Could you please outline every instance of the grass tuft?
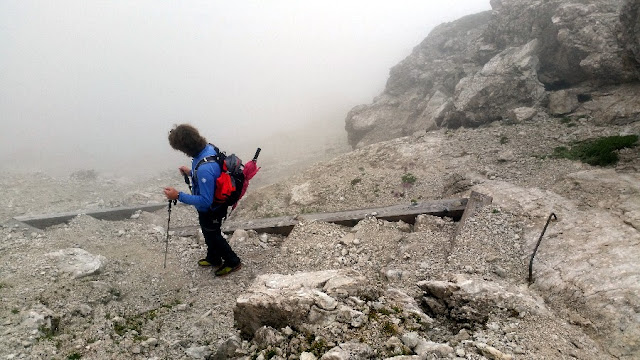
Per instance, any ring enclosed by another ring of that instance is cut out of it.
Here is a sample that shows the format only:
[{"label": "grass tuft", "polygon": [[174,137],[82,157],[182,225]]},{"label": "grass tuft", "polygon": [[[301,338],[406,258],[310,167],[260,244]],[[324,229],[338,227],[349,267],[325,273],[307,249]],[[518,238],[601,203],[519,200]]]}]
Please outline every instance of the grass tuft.
[{"label": "grass tuft", "polygon": [[630,135],[626,136],[612,136],[586,140],[577,143],[569,149],[565,147],[559,147],[555,148],[552,156],[556,158],[564,158],[572,160],[578,160],[594,166],[604,166],[613,165],[617,163],[619,159],[618,155],[615,151],[627,148],[634,147],[638,141],[638,135]]},{"label": "grass tuft", "polygon": [[407,186],[413,185],[416,181],[417,180],[416,176],[410,173],[406,173],[401,177],[402,183],[403,185]]}]

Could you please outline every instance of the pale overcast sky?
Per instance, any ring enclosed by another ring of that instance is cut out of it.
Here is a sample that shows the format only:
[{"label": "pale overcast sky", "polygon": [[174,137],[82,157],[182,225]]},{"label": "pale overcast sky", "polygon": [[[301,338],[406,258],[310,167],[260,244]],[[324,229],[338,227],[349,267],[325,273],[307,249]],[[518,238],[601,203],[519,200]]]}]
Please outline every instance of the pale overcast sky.
[{"label": "pale overcast sky", "polygon": [[326,121],[332,126],[343,121],[350,107],[369,102],[383,90],[390,68],[407,56],[437,25],[474,13],[490,9],[489,0],[418,1],[414,0],[333,0],[194,1],[0,0],[0,169],[50,170],[54,167],[66,167],[70,170],[87,167],[94,163],[125,166],[141,164],[131,159],[157,158],[171,153],[165,137],[173,123],[189,122],[201,128],[210,141],[248,133],[268,133],[312,122]]}]

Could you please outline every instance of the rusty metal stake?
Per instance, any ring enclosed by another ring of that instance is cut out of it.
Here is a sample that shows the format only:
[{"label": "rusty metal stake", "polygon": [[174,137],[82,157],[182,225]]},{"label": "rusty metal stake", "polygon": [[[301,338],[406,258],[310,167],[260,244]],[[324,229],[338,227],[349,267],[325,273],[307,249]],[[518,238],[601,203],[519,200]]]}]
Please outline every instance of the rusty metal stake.
[{"label": "rusty metal stake", "polygon": [[532,272],[532,267],[534,258],[542,239],[550,222],[552,217],[556,220],[557,220],[556,214],[552,213],[548,217],[547,221],[539,238],[536,245],[530,260],[529,267],[529,272],[528,281],[529,285],[531,285],[533,281]]}]

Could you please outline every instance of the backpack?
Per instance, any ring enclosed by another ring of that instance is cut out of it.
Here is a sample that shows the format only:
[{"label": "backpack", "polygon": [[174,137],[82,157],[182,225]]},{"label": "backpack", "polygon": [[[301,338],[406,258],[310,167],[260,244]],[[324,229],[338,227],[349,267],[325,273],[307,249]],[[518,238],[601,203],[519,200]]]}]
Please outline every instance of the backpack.
[{"label": "backpack", "polygon": [[200,165],[209,162],[215,162],[220,166],[221,172],[220,176],[216,180],[215,189],[213,202],[210,208],[216,208],[220,206],[231,206],[235,205],[241,196],[245,178],[243,171],[244,167],[242,160],[233,154],[227,156],[225,152],[221,152],[215,145],[211,144],[216,152],[216,155],[206,157],[199,161],[194,170],[194,183],[197,176],[197,170]]}]

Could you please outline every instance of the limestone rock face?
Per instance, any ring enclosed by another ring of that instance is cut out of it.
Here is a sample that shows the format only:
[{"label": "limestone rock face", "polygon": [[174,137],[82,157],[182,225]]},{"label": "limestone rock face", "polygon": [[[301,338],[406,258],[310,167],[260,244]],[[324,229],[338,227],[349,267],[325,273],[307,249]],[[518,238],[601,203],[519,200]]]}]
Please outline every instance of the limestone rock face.
[{"label": "limestone rock face", "polygon": [[[572,114],[573,116],[589,118],[595,123],[600,125],[615,124],[621,125],[633,122],[640,121],[640,101],[637,100],[640,93],[640,83],[631,83],[618,86],[611,86],[602,88],[591,92],[588,96],[588,101],[581,102]],[[578,93],[578,100],[585,95]]]},{"label": "limestone rock face", "polygon": [[[485,193],[494,196],[494,201],[503,204],[503,208],[518,211],[524,211],[544,220],[552,212],[557,215],[558,221],[549,226],[533,263],[534,282],[531,287],[543,295],[548,303],[555,305],[561,304],[585,316],[588,323],[599,330],[596,338],[617,358],[635,358],[640,348],[640,324],[637,319],[640,265],[635,259],[640,258],[640,234],[637,229],[639,221],[637,194],[639,190],[640,178],[637,174],[619,174],[610,169],[579,172],[571,176],[570,181],[599,184],[603,188],[620,186],[620,197],[610,199],[606,206],[620,207],[621,217],[600,209],[581,209],[574,202],[553,193],[530,189],[526,190],[503,182],[480,186]],[[541,228],[537,228],[524,236],[532,241],[527,245],[533,249]],[[562,219],[576,219],[576,222],[566,222]]]},{"label": "limestone rock face", "polygon": [[544,85],[537,80],[537,72],[539,61],[537,55],[538,41],[534,40],[520,47],[507,48],[493,58],[478,72],[472,76],[466,77],[460,80],[455,89],[453,109],[446,114],[442,122],[435,121],[438,125],[448,127],[473,127],[506,117],[509,111],[515,108],[526,106],[530,107],[540,105],[545,98]]},{"label": "limestone rock face", "polygon": [[[640,6],[636,0],[554,0],[548,1],[498,0],[490,2],[494,10],[473,15],[436,27],[423,42],[416,47],[410,56],[391,69],[384,92],[369,105],[358,105],[347,114],[345,126],[350,144],[355,148],[376,142],[440,128],[474,127],[502,119],[514,119],[514,108],[548,108],[555,115],[572,115],[575,110],[588,119],[602,114],[596,110],[600,104],[587,104],[603,86],[613,88],[626,84],[637,83],[640,78]],[[637,121],[637,113],[628,100],[618,96],[619,91],[611,89],[606,104],[623,104],[623,109],[604,123]]]},{"label": "limestone rock face", "polygon": [[622,31],[622,42],[625,46],[625,49],[630,53],[629,55],[634,57],[636,62],[640,64],[640,3],[636,0],[626,0],[620,12],[620,19]]},{"label": "limestone rock face", "polygon": [[350,111],[346,119],[346,128],[351,146],[372,143],[410,134],[416,131],[434,128],[434,122],[443,116],[452,105],[452,97],[457,84],[461,79],[474,74],[497,52],[495,48],[482,44],[481,39],[484,31],[491,18],[491,12],[484,12],[479,14],[467,16],[453,22],[443,24],[435,28],[425,40],[415,48],[411,55],[391,69],[385,90],[382,95],[376,98],[373,104],[357,106]]},{"label": "limestone rock face", "polygon": [[632,81],[636,78],[637,64],[628,64],[628,56],[618,40],[621,33],[621,17],[623,13],[622,5],[625,1],[614,1],[592,0],[585,1],[569,0],[557,0],[538,2],[516,0],[504,1],[500,10],[494,10],[494,18],[489,27],[486,40],[492,42],[499,48],[525,43],[533,39],[539,39],[541,43],[540,54],[541,63],[540,72],[540,79],[545,85],[553,87],[563,87],[589,80],[601,83],[615,83]]}]

